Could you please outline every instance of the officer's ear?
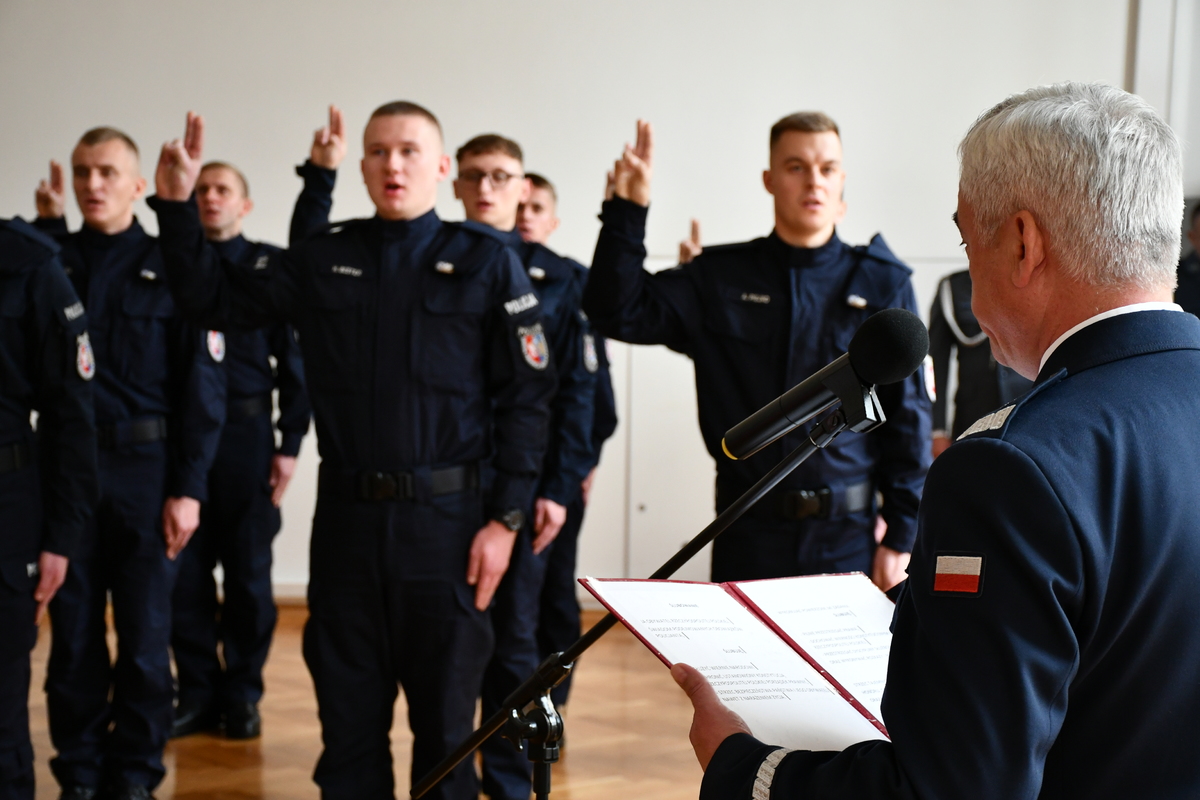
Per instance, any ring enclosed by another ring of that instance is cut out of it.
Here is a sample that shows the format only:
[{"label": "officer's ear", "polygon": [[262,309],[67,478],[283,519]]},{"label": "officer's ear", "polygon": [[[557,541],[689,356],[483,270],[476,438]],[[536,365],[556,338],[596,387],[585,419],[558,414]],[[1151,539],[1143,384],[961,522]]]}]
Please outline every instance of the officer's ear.
[{"label": "officer's ear", "polygon": [[762,171],[762,179],[764,187],[768,194],[774,196],[773,185],[773,176],[770,168]]},{"label": "officer's ear", "polygon": [[444,153],[440,156],[438,168],[437,179],[439,182],[445,180],[451,173],[451,157],[447,154]]},{"label": "officer's ear", "polygon": [[254,203],[252,199],[248,197],[243,199],[241,211],[239,215],[239,218],[246,216],[254,209]]}]

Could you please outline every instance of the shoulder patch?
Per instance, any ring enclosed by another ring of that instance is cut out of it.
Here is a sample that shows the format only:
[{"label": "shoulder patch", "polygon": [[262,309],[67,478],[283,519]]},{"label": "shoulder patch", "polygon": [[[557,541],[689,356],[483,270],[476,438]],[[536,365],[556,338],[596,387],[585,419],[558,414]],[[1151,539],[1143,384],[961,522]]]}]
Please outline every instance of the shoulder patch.
[{"label": "shoulder patch", "polygon": [[985,556],[981,554],[936,553],[935,560],[933,592],[937,594],[951,594],[977,596],[981,594],[984,574]]},{"label": "shoulder patch", "polygon": [[599,360],[594,335],[587,333],[583,335],[583,348],[584,366],[589,373],[596,373],[599,368]]},{"label": "shoulder patch", "polygon": [[547,340],[540,322],[528,327],[522,326],[517,328],[517,335],[525,361],[532,368],[540,371],[545,370],[549,363],[549,350]]},{"label": "shoulder patch", "polygon": [[225,338],[222,332],[213,330],[206,331],[206,343],[209,354],[215,362],[220,363],[224,360],[226,352]]},{"label": "shoulder patch", "polygon": [[536,293],[530,292],[517,298],[504,302],[504,309],[511,317],[538,306],[539,302]]},{"label": "shoulder patch", "polygon": [[84,381],[89,381],[94,377],[96,365],[94,355],[88,334],[86,331],[76,337],[77,348],[76,359],[76,368],[79,375]]},{"label": "shoulder patch", "polygon": [[64,308],[63,311],[64,316],[69,323],[83,316],[85,312],[82,302],[77,301],[73,304]]},{"label": "shoulder patch", "polygon": [[1012,404],[991,413],[978,420],[962,433],[957,439],[961,440],[972,435],[1002,428],[1017,406]]}]

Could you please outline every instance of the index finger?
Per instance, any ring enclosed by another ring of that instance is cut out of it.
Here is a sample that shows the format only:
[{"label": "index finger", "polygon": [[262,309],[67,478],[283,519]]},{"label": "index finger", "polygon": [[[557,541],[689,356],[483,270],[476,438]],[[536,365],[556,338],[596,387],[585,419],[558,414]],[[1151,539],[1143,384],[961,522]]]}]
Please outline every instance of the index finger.
[{"label": "index finger", "polygon": [[329,110],[329,129],[332,135],[344,138],[344,119],[342,111],[335,105],[331,104]]},{"label": "index finger", "polygon": [[637,139],[635,153],[644,161],[648,164],[651,162],[653,151],[653,133],[651,124],[647,121],[643,120],[638,120],[637,127]]},{"label": "index finger", "polygon": [[202,116],[189,111],[187,117],[187,123],[184,141],[184,148],[192,159],[199,159],[203,151],[204,123]]},{"label": "index finger", "polygon": [[54,160],[50,160],[50,188],[56,192],[61,192],[64,187],[64,177],[62,165]]},{"label": "index finger", "polygon": [[699,220],[694,218],[691,221],[691,230],[690,241],[697,245],[701,245],[701,232]]}]

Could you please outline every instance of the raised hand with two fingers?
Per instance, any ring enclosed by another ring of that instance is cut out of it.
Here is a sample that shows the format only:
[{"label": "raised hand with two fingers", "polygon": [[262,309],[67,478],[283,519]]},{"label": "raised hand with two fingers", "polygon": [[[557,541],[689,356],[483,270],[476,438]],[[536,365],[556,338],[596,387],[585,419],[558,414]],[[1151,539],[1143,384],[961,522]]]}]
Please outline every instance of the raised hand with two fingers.
[{"label": "raised hand with two fingers", "polygon": [[156,193],[163,199],[173,201],[185,201],[191,196],[198,178],[202,163],[204,128],[203,118],[199,115],[188,111],[184,139],[175,139],[163,145],[155,175]]},{"label": "raised hand with two fingers", "polygon": [[43,219],[56,219],[64,216],[65,186],[63,167],[56,161],[50,160],[50,180],[44,179],[40,181],[35,193],[35,200],[37,216]]},{"label": "raised hand with two fingers", "polygon": [[626,144],[621,158],[614,164],[614,192],[616,196],[625,199],[642,206],[648,206],[650,201],[650,190],[652,174],[653,142],[653,133],[651,124],[644,120],[637,120],[637,137],[635,145]]},{"label": "raised hand with two fingers", "polygon": [[310,156],[311,162],[317,166],[336,171],[347,152],[343,112],[332,103],[329,108],[329,121],[327,125],[315,131]]}]

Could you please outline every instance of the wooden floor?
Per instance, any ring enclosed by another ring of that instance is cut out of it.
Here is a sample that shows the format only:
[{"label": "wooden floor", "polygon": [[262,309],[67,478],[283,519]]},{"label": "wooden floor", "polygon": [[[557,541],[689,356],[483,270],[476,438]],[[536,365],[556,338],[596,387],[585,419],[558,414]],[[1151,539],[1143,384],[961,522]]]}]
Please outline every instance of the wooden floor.
[{"label": "wooden floor", "polygon": [[[567,744],[562,760],[554,767],[552,797],[562,800],[593,800],[636,797],[645,800],[683,800],[697,797],[701,773],[686,738],[691,716],[689,702],[672,681],[666,668],[620,625],[589,651],[578,667],[566,720]],[[306,608],[281,607],[279,626],[265,674],[266,694],[261,704],[264,732],[260,740],[245,743],[202,734],[169,743],[165,757],[168,773],[155,795],[161,800],[241,800],[248,798],[299,800],[319,797],[310,776],[321,745],[311,682],[299,649]],[[43,683],[49,636],[44,627],[33,655],[33,678],[30,697],[31,724],[37,764],[38,800],[55,800],[60,792],[47,766],[52,751],[47,730]],[[399,798],[407,797],[410,745],[402,699],[397,706],[392,738]],[[600,615],[587,612],[585,625]]]}]

